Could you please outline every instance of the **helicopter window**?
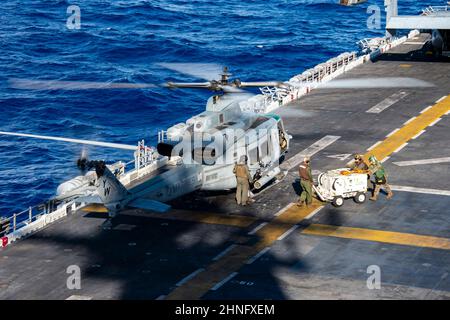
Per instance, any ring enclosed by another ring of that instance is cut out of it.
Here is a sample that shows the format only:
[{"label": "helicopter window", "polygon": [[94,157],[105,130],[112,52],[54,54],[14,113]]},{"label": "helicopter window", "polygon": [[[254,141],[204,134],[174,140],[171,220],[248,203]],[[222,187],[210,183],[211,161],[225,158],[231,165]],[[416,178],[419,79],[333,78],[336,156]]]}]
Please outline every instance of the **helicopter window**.
[{"label": "helicopter window", "polygon": [[258,163],[258,147],[251,149],[248,152],[249,160],[250,164],[253,164]]},{"label": "helicopter window", "polygon": [[259,160],[260,160],[265,157],[269,154],[269,149],[268,151],[269,146],[267,138],[266,140],[261,143],[260,145]]},{"label": "helicopter window", "polygon": [[219,116],[219,122],[222,123],[224,122],[224,116],[225,115],[221,114]]}]

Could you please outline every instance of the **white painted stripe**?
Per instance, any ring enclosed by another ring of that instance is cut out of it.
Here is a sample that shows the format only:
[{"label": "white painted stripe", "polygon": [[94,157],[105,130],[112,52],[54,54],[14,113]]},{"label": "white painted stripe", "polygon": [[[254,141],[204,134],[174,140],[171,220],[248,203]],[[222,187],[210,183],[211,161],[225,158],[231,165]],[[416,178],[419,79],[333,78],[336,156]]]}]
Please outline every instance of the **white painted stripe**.
[{"label": "white painted stripe", "polygon": [[324,206],[320,207],[315,210],[307,216],[306,215],[305,219],[310,219],[322,209],[325,207],[322,207]]},{"label": "white painted stripe", "polygon": [[167,295],[162,295],[158,296],[155,300],[164,300],[166,296]]},{"label": "white painted stripe", "polygon": [[422,165],[433,164],[446,163],[450,162],[450,157],[445,157],[441,158],[437,158],[429,159],[417,160],[407,161],[393,162],[395,165],[400,166],[407,166]]},{"label": "white painted stripe", "polygon": [[279,241],[283,240],[284,239],[288,236],[294,231],[300,227],[297,225],[295,225],[292,227],[276,239]]},{"label": "white painted stripe", "polygon": [[414,140],[424,133],[426,132],[426,130],[422,130],[422,131],[418,133],[418,134],[413,137],[412,136],[412,140]]},{"label": "white painted stripe", "polygon": [[429,125],[430,127],[433,126],[441,120],[443,118],[439,118],[437,119]]},{"label": "white painted stripe", "polygon": [[238,274],[238,272],[234,272],[228,276],[224,279],[211,288],[212,291],[216,291],[217,290],[226,283]]},{"label": "white painted stripe", "polygon": [[92,297],[91,296],[77,295],[72,295],[70,296],[69,297],[65,299],[68,300],[92,300]]},{"label": "white painted stripe", "polygon": [[398,128],[394,130],[387,135],[385,136],[388,137],[389,137],[401,129]]},{"label": "white painted stripe", "polygon": [[450,114],[450,110],[446,112],[445,115],[449,115]]},{"label": "white painted stripe", "polygon": [[231,245],[225,249],[211,260],[216,261],[220,259],[237,246],[235,245],[237,244],[233,244]]},{"label": "white painted stripe", "polygon": [[[252,235],[254,234],[266,225],[268,224],[268,222],[264,222],[260,224],[259,225],[249,232],[248,231],[248,235]],[[276,216],[278,214],[277,212]]]},{"label": "white painted stripe", "polygon": [[204,268],[200,268],[187,276],[178,282],[176,285],[178,287],[182,286],[184,284],[193,278],[198,274],[204,271],[205,270]]},{"label": "white painted stripe", "polygon": [[390,159],[390,156],[388,156],[382,160],[381,159],[381,163],[383,163]]},{"label": "white painted stripe", "polygon": [[295,155],[281,164],[280,168],[283,170],[289,170],[293,168],[298,166],[303,160],[305,156],[311,157],[317,153],[330,145],[341,138],[339,136],[328,135],[317,141],[310,146]]},{"label": "white painted stripe", "polygon": [[413,117],[405,122],[404,125],[407,125],[408,124],[417,118],[416,116],[414,117]]},{"label": "white painted stripe", "polygon": [[395,191],[399,191],[416,193],[429,194],[437,195],[450,196],[450,190],[443,190],[433,189],[421,188],[405,186],[401,186],[391,185],[391,189]]},{"label": "white painted stripe", "polygon": [[393,153],[397,153],[402,150],[402,149],[408,145],[408,143],[405,143],[403,144],[394,151]]},{"label": "white painted stripe", "polygon": [[278,216],[282,214],[288,209],[294,205],[294,203],[291,203],[289,204],[280,210],[274,215],[277,216]]},{"label": "white painted stripe", "polygon": [[421,114],[425,112],[431,108],[433,107],[431,106],[429,106],[427,107],[420,112]]},{"label": "white painted stripe", "polygon": [[380,113],[396,103],[407,96],[408,94],[407,92],[401,91],[396,93],[395,93],[389,97],[379,103],[365,112],[369,113],[373,113],[377,114]]},{"label": "white painted stripe", "polygon": [[382,143],[382,141],[379,141],[377,142],[369,148],[367,150],[369,151],[373,149],[378,146],[378,145]]},{"label": "white painted stripe", "polygon": [[246,264],[252,264],[254,262],[266,253],[271,249],[271,247],[267,247],[265,248],[258,253],[247,261]]},{"label": "white painted stripe", "polygon": [[438,103],[439,103],[444,100],[447,96],[444,96],[442,97],[435,102]]}]

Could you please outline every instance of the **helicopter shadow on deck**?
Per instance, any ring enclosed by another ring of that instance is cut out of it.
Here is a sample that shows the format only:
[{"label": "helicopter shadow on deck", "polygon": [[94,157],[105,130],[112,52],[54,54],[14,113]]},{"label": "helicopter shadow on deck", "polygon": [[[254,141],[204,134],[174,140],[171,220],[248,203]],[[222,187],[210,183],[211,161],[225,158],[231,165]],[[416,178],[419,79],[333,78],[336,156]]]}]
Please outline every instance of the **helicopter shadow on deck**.
[{"label": "helicopter shadow on deck", "polygon": [[[39,278],[34,281],[32,288],[23,285],[21,290],[27,290],[27,295],[51,299],[64,299],[74,294],[90,296],[103,299],[154,299],[162,295],[166,295],[176,288],[175,284],[199,268],[205,268],[212,263],[212,258],[233,243],[233,239],[245,237],[249,231],[234,227],[152,218],[141,216],[120,215],[112,220],[112,228],[108,230],[101,229],[102,219],[88,219],[78,215],[68,217],[64,224],[57,224],[30,237],[26,243],[27,248],[37,247],[44,252],[62,252],[70,249],[71,254],[57,255],[52,259],[52,263]],[[287,298],[272,270],[278,267],[288,268],[301,266],[302,271],[306,272],[308,268],[306,261],[302,258],[293,254],[282,259],[267,253],[264,260],[268,261],[261,269],[262,277],[255,281],[258,285],[271,288],[264,293],[251,291],[243,295],[240,289],[235,292],[228,293],[229,298],[248,298],[283,299]],[[79,265],[82,273],[82,290],[73,291],[65,288],[67,276],[66,272],[67,264]],[[261,240],[256,236],[247,236],[249,243]],[[66,228],[74,228],[78,232],[67,234]],[[296,246],[286,238],[285,246]],[[48,291],[48,283],[52,283],[54,290]],[[22,292],[16,291],[15,297],[23,296]],[[18,275],[23,274],[20,270],[16,270]],[[13,260],[13,252],[8,254]],[[123,226],[132,226],[129,230]],[[35,261],[37,265],[43,262]]]}]

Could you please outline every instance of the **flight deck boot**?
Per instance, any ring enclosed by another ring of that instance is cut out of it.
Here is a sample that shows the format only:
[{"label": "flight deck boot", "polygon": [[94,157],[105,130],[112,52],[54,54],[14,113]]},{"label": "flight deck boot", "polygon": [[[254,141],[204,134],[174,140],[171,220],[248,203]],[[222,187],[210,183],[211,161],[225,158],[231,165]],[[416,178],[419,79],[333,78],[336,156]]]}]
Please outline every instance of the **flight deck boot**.
[{"label": "flight deck boot", "polygon": [[381,187],[380,185],[375,185],[375,189],[374,189],[372,197],[369,198],[369,200],[373,201],[377,201],[378,195],[380,191]]},{"label": "flight deck boot", "polygon": [[393,197],[393,192],[391,191],[389,191],[387,197],[385,198],[390,199]]}]

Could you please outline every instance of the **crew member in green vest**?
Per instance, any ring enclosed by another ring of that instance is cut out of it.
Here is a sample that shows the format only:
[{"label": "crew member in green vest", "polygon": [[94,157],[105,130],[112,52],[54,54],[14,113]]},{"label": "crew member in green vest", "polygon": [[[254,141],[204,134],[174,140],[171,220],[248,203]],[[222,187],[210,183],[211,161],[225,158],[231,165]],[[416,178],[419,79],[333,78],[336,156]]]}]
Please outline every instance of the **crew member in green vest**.
[{"label": "crew member in green vest", "polygon": [[390,199],[393,197],[393,193],[387,181],[387,174],[385,170],[380,161],[372,154],[369,158],[369,172],[374,176],[375,180],[375,186],[372,197],[369,200],[376,201],[380,192],[382,185],[388,194],[386,199]]},{"label": "crew member in green vest", "polygon": [[299,165],[299,169],[300,183],[302,190],[297,206],[303,206],[305,203],[308,207],[312,202],[312,195],[313,195],[312,191],[313,179],[311,171],[311,167],[310,163],[311,163],[310,157],[305,157],[303,162]]}]

